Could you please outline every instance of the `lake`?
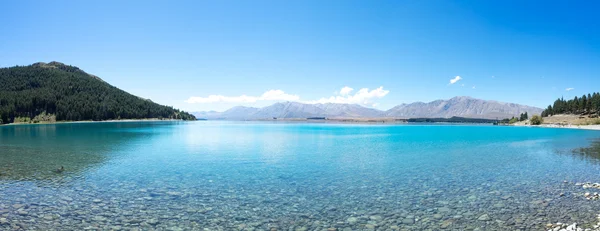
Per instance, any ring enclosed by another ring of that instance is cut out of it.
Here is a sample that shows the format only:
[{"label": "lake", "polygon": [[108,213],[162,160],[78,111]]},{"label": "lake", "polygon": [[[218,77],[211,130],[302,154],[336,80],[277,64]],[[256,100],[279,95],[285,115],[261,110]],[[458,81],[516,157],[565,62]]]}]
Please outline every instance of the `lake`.
[{"label": "lake", "polygon": [[[586,200],[582,193],[600,190],[584,189],[575,183],[600,181],[600,161],[592,154],[572,151],[581,147],[586,147],[600,137],[600,131],[519,127],[452,125],[374,125],[199,121],[195,122],[111,122],[0,126],[0,229],[57,230],[310,230],[544,230],[546,223],[575,222],[589,226],[597,221],[600,201]],[[64,172],[56,172],[63,165]]]}]

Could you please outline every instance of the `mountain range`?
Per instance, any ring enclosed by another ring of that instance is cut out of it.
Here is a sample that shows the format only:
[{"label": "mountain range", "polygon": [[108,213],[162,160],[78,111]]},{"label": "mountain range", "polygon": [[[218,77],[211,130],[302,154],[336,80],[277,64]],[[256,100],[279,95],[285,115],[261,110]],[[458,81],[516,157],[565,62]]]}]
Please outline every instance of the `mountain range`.
[{"label": "mountain range", "polygon": [[385,117],[392,118],[443,118],[458,117],[473,118],[498,119],[510,118],[526,112],[530,115],[542,113],[542,109],[540,108],[510,103],[501,102],[490,100],[485,100],[464,96],[460,96],[445,100],[438,100],[427,103],[419,102],[398,105],[386,111],[379,110],[365,107],[355,104],[338,104],[334,103],[316,104],[307,104],[296,102],[280,102],[262,108],[237,106],[223,112],[210,111],[193,113],[197,118],[229,120],[254,120],[278,118],[288,119],[293,118],[323,117],[332,118],[381,118]]}]

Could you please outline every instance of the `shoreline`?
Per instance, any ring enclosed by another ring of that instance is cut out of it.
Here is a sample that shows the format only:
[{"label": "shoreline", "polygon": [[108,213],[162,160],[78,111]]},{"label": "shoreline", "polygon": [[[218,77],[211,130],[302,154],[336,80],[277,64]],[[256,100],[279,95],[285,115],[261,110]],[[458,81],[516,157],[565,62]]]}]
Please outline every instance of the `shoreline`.
[{"label": "shoreline", "polygon": [[283,123],[291,123],[322,124],[345,124],[368,125],[438,125],[463,125],[484,126],[488,126],[511,127],[509,126],[520,127],[559,128],[566,129],[595,130],[600,130],[600,125],[564,125],[544,124],[540,125],[512,124],[504,124],[494,125],[490,123],[467,123],[439,122],[404,122],[384,120],[370,121],[365,120],[361,121],[357,120],[340,120],[336,119],[326,120],[317,120],[295,119],[279,119],[277,120],[197,120],[200,121],[210,121],[233,122],[260,122]]},{"label": "shoreline", "polygon": [[[113,120],[109,120],[95,121],[91,120],[73,121],[60,121],[50,122],[28,123],[16,123],[0,124],[0,126],[8,126],[29,125],[39,125],[60,124],[65,124],[86,123],[100,123],[121,122],[148,122],[169,121],[185,121],[187,120],[175,119],[165,119],[151,118],[149,119],[131,119]],[[196,120],[190,120],[193,121],[198,121]]]},{"label": "shoreline", "polygon": [[[242,122],[264,122],[287,123],[299,123],[322,124],[349,124],[372,125],[414,125],[418,124],[437,125],[474,125],[493,126],[493,124],[487,123],[469,123],[467,122],[463,123],[441,122],[408,122],[401,120],[385,118],[387,119],[327,119],[325,120],[297,119],[259,120],[189,120],[192,121],[219,121]],[[0,124],[0,126],[36,125],[61,124],[84,123],[103,123],[126,122],[148,122],[171,121],[185,121],[187,120],[175,119],[165,119],[151,118],[149,119],[133,119],[111,120],[94,121],[90,120],[78,121],[61,121],[51,122],[29,123],[16,123]],[[593,130],[600,131],[600,125],[569,125],[547,124],[536,125],[522,124],[500,124],[499,126],[531,127],[548,128],[576,129],[581,130]]]},{"label": "shoreline", "polygon": [[504,126],[527,127],[552,128],[572,129],[587,130],[596,130],[600,131],[600,125],[567,125],[545,124],[540,125],[518,124],[504,124],[494,125],[490,123],[470,123],[466,122],[464,123],[442,122],[411,122],[388,120],[363,120],[341,119],[316,120],[296,119],[279,119],[277,120],[204,120],[207,121],[217,121],[252,122],[271,122],[294,123],[303,123],[326,124],[349,124],[372,125],[421,125],[425,124],[430,125],[471,125],[494,126]]},{"label": "shoreline", "polygon": [[552,128],[574,129],[583,130],[600,130],[600,125],[561,125],[551,124],[531,125],[522,125],[518,124],[516,125],[508,125],[511,126],[530,127]]}]

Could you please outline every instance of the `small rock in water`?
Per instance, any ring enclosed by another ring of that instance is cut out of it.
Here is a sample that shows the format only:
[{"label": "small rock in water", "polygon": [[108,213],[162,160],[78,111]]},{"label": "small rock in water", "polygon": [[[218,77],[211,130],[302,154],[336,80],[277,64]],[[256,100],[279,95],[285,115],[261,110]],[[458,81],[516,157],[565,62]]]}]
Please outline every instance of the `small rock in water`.
[{"label": "small rock in water", "polygon": [[101,216],[96,216],[92,219],[95,221],[106,221],[107,219],[105,217]]},{"label": "small rock in water", "polygon": [[440,228],[445,229],[449,227],[449,226],[453,224],[453,220],[450,219],[448,220],[443,221],[441,225],[440,224]]},{"label": "small rock in water", "polygon": [[406,218],[402,220],[402,223],[404,224],[411,225],[409,224],[414,224],[414,219],[410,218]]},{"label": "small rock in water", "polygon": [[600,189],[600,183],[584,183],[582,187],[585,189],[589,188],[593,188]]},{"label": "small rock in water", "polygon": [[349,217],[347,220],[348,223],[353,224],[357,223],[358,221],[359,220],[355,217]]},{"label": "small rock in water", "polygon": [[147,223],[151,225],[156,225],[160,222],[156,219],[150,219]]},{"label": "small rock in water", "polygon": [[600,199],[600,194],[596,192],[595,192],[592,194],[588,192],[586,192],[585,194],[584,192],[584,197],[589,200],[596,200]]},{"label": "small rock in water", "polygon": [[382,216],[376,215],[374,216],[373,216],[368,217],[372,220],[377,221],[382,220]]},{"label": "small rock in water", "polygon": [[437,211],[444,213],[450,212],[450,209],[447,207],[442,207],[437,209],[439,210]]},{"label": "small rock in water", "polygon": [[483,221],[489,221],[491,220],[488,214],[485,214],[481,215],[478,219],[478,220]]}]

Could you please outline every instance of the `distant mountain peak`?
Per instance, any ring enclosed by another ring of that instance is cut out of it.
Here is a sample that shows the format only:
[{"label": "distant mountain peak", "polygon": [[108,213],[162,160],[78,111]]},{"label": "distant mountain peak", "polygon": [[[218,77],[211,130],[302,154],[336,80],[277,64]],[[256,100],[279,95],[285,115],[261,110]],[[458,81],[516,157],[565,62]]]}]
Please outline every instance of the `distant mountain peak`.
[{"label": "distant mountain peak", "polygon": [[69,70],[74,71],[85,72],[77,67],[73,66],[67,65],[63,63],[55,61],[52,61],[48,63],[42,62],[38,62],[31,65],[31,66],[35,67],[50,68],[54,68],[63,70],[67,71]]},{"label": "distant mountain peak", "polygon": [[529,106],[510,103],[506,103],[497,101],[477,99],[469,96],[458,96],[447,100],[437,100],[427,103],[420,102],[397,106],[387,111],[386,115],[390,117],[413,118],[450,118],[454,116],[460,117],[493,119],[498,118],[502,119],[517,116],[521,113],[528,112],[528,114],[540,114],[543,109]]},{"label": "distant mountain peak", "polygon": [[476,100],[475,98],[468,96],[456,96],[450,99],[451,100]]},{"label": "distant mountain peak", "polygon": [[57,69],[68,72],[80,73],[85,74],[96,79],[104,82],[102,79],[97,76],[87,73],[79,68],[75,66],[68,65],[61,62],[53,61],[52,61],[48,63],[42,62],[38,62],[31,65],[32,67],[49,68]]}]

